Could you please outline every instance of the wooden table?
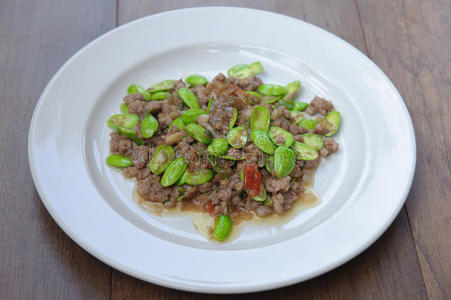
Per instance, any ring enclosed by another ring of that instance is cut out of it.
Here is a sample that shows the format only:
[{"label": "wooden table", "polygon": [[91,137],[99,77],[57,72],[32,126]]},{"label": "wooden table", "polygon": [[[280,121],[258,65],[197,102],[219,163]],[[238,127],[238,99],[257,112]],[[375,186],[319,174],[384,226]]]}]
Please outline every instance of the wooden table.
[{"label": "wooden table", "polygon": [[415,126],[418,149],[416,175],[406,204],[389,230],[369,249],[348,263],[324,275],[306,282],[276,290],[237,297],[271,299],[304,298],[371,299],[451,299],[451,53],[451,0],[426,1],[420,0],[391,1],[349,0],[274,1],[270,0],[182,1],[107,0],[103,1],[78,0],[1,0],[0,5],[0,241],[0,299],[134,299],[144,297],[159,299],[197,299],[209,296],[167,289],[132,278],[99,261],[83,250],[62,232],[44,208],[34,188],[27,161],[27,135],[31,116],[38,98],[47,82],[59,67],[80,48],[93,39],[117,26],[143,16],[177,8],[206,5],[226,5],[251,7],[269,10],[306,20],[340,36],[368,55],[391,78],[407,104]]}]

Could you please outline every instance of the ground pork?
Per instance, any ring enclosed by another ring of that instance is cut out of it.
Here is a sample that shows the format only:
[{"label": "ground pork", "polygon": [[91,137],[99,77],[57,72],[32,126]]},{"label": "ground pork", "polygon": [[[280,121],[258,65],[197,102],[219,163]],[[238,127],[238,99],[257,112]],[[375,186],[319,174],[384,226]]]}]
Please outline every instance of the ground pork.
[{"label": "ground pork", "polygon": [[321,98],[317,96],[316,95],[307,108],[306,111],[309,115],[314,115],[318,113],[322,115],[326,115],[326,114],[334,109],[333,103],[323,98]]}]

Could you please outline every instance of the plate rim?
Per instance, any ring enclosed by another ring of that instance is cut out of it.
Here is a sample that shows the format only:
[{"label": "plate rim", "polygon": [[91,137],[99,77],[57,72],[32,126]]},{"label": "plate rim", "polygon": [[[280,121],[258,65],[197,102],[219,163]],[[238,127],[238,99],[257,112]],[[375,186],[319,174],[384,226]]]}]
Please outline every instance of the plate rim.
[{"label": "plate rim", "polygon": [[[244,293],[268,290],[287,286],[308,280],[328,272],[349,261],[368,249],[388,228],[393,222],[404,205],[411,188],[415,174],[417,153],[415,132],[412,120],[406,104],[391,80],[369,57],[344,39],[322,28],[297,18],[274,12],[260,9],[229,6],[202,6],[170,10],[146,16],[121,25],[106,32],[88,43],[77,51],[59,68],[46,85],[36,104],[30,123],[28,135],[28,160],[34,184],[41,200],[48,212],[62,230],[83,249],[101,261],[118,270],[139,279],[166,287],[180,290],[204,293],[226,294],[231,293]],[[306,276],[293,276],[288,280],[281,280],[268,284],[240,286],[239,288],[201,286],[191,285],[174,281],[167,281],[161,278],[137,272],[97,251],[71,230],[70,226],[57,214],[47,198],[37,177],[32,150],[32,134],[37,122],[39,108],[42,106],[48,92],[58,78],[73,61],[87,49],[101,40],[124,28],[154,17],[194,10],[212,10],[210,9],[251,11],[292,19],[314,29],[319,30],[330,38],[336,39],[343,43],[357,55],[363,56],[382,76],[389,85],[408,120],[408,132],[412,156],[410,172],[407,185],[403,189],[402,196],[388,218],[388,222],[379,227],[378,231],[363,244],[356,247],[340,259],[324,268],[320,268]]]}]

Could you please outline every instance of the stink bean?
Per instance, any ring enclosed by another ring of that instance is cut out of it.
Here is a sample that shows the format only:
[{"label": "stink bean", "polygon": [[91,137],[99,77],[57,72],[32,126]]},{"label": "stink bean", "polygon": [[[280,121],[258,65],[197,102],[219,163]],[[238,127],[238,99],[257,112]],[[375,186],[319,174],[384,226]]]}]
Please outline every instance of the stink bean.
[{"label": "stink bean", "polygon": [[190,89],[186,88],[182,88],[177,91],[177,92],[179,96],[186,105],[190,108],[195,108],[200,109],[201,107],[200,103],[199,103],[198,99],[195,95]]},{"label": "stink bean", "polygon": [[274,155],[274,167],[275,173],[278,178],[281,178],[287,176],[291,173],[295,166],[295,163],[296,159],[295,152],[291,149],[285,146],[281,146],[276,149]]},{"label": "stink bean", "polygon": [[159,125],[157,119],[151,115],[148,115],[141,123],[141,133],[144,138],[149,138],[153,136],[157,130]]},{"label": "stink bean", "polygon": [[269,154],[273,154],[275,150],[274,144],[271,141],[268,135],[267,131],[266,131],[258,129],[251,131],[251,139],[256,146],[265,153]]},{"label": "stink bean", "polygon": [[192,134],[193,138],[199,142],[205,144],[210,144],[211,142],[211,135],[206,129],[199,125],[195,123],[190,123],[185,127],[187,131],[191,134]]},{"label": "stink bean", "polygon": [[106,160],[106,163],[111,166],[114,167],[122,168],[130,166],[134,165],[133,164],[131,160],[131,159],[126,156],[119,154],[113,154],[109,156],[108,156]]},{"label": "stink bean", "polygon": [[163,187],[167,187],[172,185],[178,181],[184,173],[188,165],[185,162],[183,157],[180,157],[171,162],[170,164],[165,171],[162,177],[160,182]]},{"label": "stink bean", "polygon": [[158,175],[162,173],[167,169],[170,164],[174,159],[175,155],[175,151],[174,148],[168,145],[160,145],[156,150],[149,164],[149,167],[152,173]]}]

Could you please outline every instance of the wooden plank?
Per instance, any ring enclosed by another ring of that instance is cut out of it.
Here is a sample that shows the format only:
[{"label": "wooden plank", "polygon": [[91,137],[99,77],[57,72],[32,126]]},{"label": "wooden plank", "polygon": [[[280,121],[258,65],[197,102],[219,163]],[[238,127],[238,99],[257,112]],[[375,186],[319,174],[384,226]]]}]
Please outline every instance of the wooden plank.
[{"label": "wooden plank", "polygon": [[70,299],[109,298],[111,269],[84,251],[66,236],[47,213],[36,193],[30,174],[27,158],[27,141],[29,124],[34,107],[45,85],[60,66],[78,49],[97,36],[115,26],[115,1],[62,1],[58,0],[42,1],[27,1],[1,0],[0,5],[0,121],[0,164],[2,168],[0,178],[0,299]]},{"label": "wooden plank", "polygon": [[[278,290],[237,297],[268,298],[284,299],[296,297],[317,298],[323,299],[332,297],[340,299],[358,298],[375,299],[426,299],[426,293],[406,213],[404,208],[400,215],[391,227],[378,242],[360,256],[349,263],[327,274],[304,283]],[[342,37],[363,51],[367,52],[362,32],[357,8],[354,1],[268,1],[187,1],[157,1],[119,0],[118,22],[122,24],[140,17],[167,10],[188,7],[208,5],[222,5],[250,7],[274,11],[302,19],[324,28]],[[112,298],[117,299],[146,297],[151,299],[172,298],[184,298],[191,299],[207,298],[211,296],[192,293],[186,293],[164,288],[143,282],[113,270],[112,279]]]},{"label": "wooden plank", "polygon": [[362,22],[371,57],[392,79],[403,97],[409,109],[415,126],[417,142],[417,166],[413,186],[407,201],[408,214],[412,228],[428,294],[431,299],[451,299],[451,201],[451,107],[450,103],[451,93],[451,1],[428,1],[415,0],[397,1],[369,1],[359,0]]}]

